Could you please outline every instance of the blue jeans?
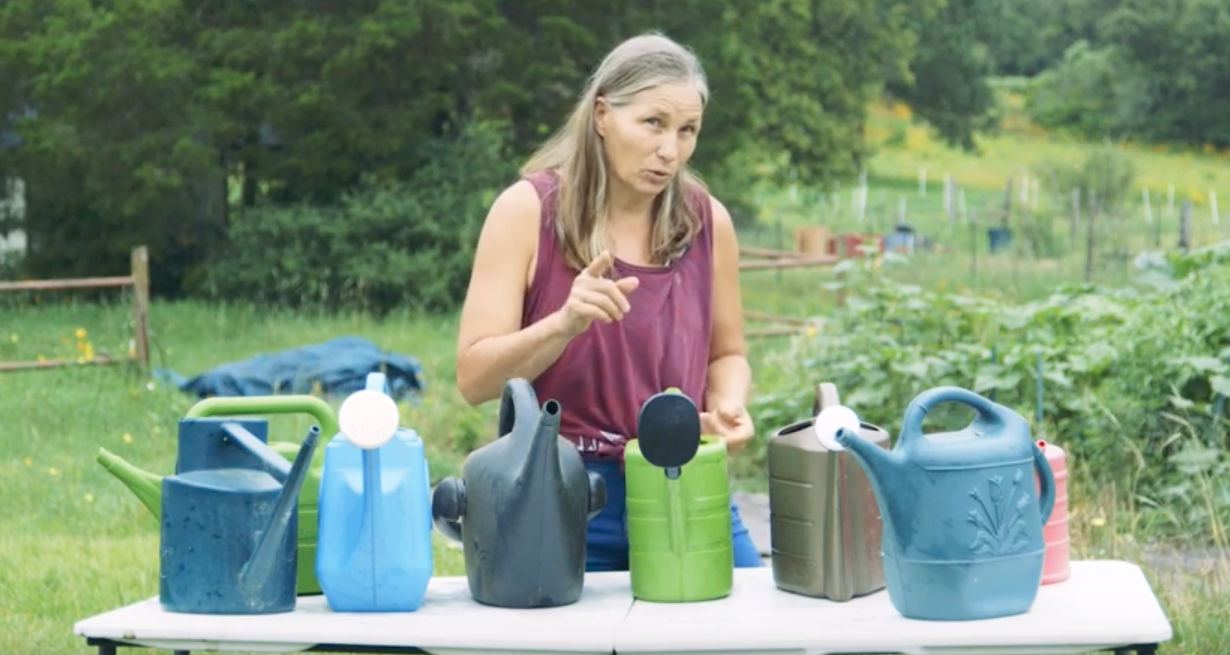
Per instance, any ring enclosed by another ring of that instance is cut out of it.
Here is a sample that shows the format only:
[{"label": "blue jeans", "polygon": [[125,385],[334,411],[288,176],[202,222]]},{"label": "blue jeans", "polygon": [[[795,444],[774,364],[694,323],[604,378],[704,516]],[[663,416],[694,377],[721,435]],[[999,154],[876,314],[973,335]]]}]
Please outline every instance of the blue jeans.
[{"label": "blue jeans", "polygon": [[[587,525],[587,552],[586,571],[625,571],[629,568],[628,543],[626,525],[626,512],[625,477],[619,462],[586,460],[585,465],[587,470],[600,474],[606,482],[606,505]],[[738,514],[738,508],[731,502],[731,515],[734,567],[749,568],[764,566],[761,558]]]}]

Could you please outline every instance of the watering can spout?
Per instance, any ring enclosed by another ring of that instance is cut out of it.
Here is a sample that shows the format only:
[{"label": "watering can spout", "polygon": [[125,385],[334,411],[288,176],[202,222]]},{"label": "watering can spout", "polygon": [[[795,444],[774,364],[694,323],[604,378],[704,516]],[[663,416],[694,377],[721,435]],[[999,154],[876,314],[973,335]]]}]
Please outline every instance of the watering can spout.
[{"label": "watering can spout", "polygon": [[288,531],[295,511],[299,492],[321,435],[321,427],[314,425],[309,428],[290,470],[284,477],[273,471],[269,472],[283,482],[283,487],[257,545],[250,558],[244,565],[240,573],[240,587],[246,589],[254,589],[262,586],[274,570],[280,546]]},{"label": "watering can spout", "polygon": [[530,455],[525,458],[522,466],[521,479],[525,479],[529,476],[540,476],[545,462],[546,470],[555,474],[550,476],[553,480],[562,477],[559,460],[558,447],[558,434],[560,423],[560,404],[555,399],[550,399],[543,404],[533,438]]},{"label": "watering can spout", "polygon": [[[515,457],[521,460],[516,463],[517,479],[523,481],[532,481],[536,488],[546,488],[554,483],[541,479],[544,472],[555,471],[555,478],[559,478],[558,431],[560,423],[560,404],[554,400],[548,400],[540,410],[536,393],[528,381],[524,379],[513,379],[506,384],[501,400],[498,419],[499,434],[508,438]],[[544,471],[544,463],[549,463]]]},{"label": "watering can spout", "polygon": [[835,440],[840,446],[850,451],[860,462],[867,473],[870,482],[874,486],[886,481],[897,479],[904,473],[906,462],[900,451],[887,450],[859,435],[857,430],[843,428],[836,431]]},{"label": "watering can spout", "polygon": [[156,518],[161,516],[161,487],[162,477],[135,467],[127,461],[104,448],[100,448],[96,460],[101,466],[125,485]]}]

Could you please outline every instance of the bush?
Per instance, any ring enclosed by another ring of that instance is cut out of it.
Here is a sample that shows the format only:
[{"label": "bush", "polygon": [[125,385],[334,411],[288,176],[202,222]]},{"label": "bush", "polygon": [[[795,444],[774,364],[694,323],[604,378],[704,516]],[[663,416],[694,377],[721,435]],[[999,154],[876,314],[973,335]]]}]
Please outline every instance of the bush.
[{"label": "bush", "polygon": [[1063,60],[1034,79],[1027,95],[1027,110],[1037,124],[1091,138],[1121,138],[1132,134],[1142,127],[1141,121],[1151,100],[1146,77],[1112,48],[1095,49],[1085,41],[1077,41],[1066,51]]},{"label": "bush", "polygon": [[475,122],[455,136],[428,143],[418,154],[421,164],[410,179],[381,181],[368,178],[335,206],[261,206],[248,211],[229,228],[230,246],[208,271],[206,287],[212,297],[297,308],[356,309],[382,314],[400,306],[433,311],[457,308],[464,295],[477,236],[491,200],[515,175],[515,163],[506,156],[502,126]]}]

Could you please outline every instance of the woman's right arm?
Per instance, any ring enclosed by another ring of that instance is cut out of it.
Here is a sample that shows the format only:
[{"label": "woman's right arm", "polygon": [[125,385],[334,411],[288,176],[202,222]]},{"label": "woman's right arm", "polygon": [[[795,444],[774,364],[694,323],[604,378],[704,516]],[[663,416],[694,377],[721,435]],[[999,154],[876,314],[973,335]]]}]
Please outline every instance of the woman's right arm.
[{"label": "woman's right arm", "polygon": [[501,193],[490,208],[477,243],[470,281],[460,318],[456,359],[456,385],[466,401],[474,406],[498,397],[507,379],[519,377],[533,380],[558,358],[571,338],[566,321],[556,312],[525,328],[520,328],[530,264],[537,250],[540,203],[535,189],[527,181],[520,181]]}]

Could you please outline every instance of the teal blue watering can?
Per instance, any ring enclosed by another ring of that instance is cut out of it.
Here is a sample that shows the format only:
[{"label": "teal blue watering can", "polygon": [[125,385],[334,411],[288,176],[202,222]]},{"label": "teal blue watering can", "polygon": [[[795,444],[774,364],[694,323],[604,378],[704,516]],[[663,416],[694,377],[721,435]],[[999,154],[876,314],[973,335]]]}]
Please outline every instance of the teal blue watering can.
[{"label": "teal blue watering can", "polygon": [[[975,620],[1028,612],[1040,586],[1045,548],[1043,529],[1053,507],[1055,483],[1051,466],[1031,436],[1029,424],[1022,416],[971,391],[955,387],[941,387],[922,392],[908,406],[896,444],[890,452],[860,436],[857,427],[837,426],[834,435],[816,434],[823,441],[830,438],[853,455],[868,475],[883,519],[882,552],[884,572],[891,604],[906,618],[934,620]],[[929,410],[946,401],[972,406],[978,415],[966,428],[953,432],[923,434],[921,424]],[[829,425],[822,413],[816,424]],[[1041,493],[1035,495],[1035,471]]]}]

